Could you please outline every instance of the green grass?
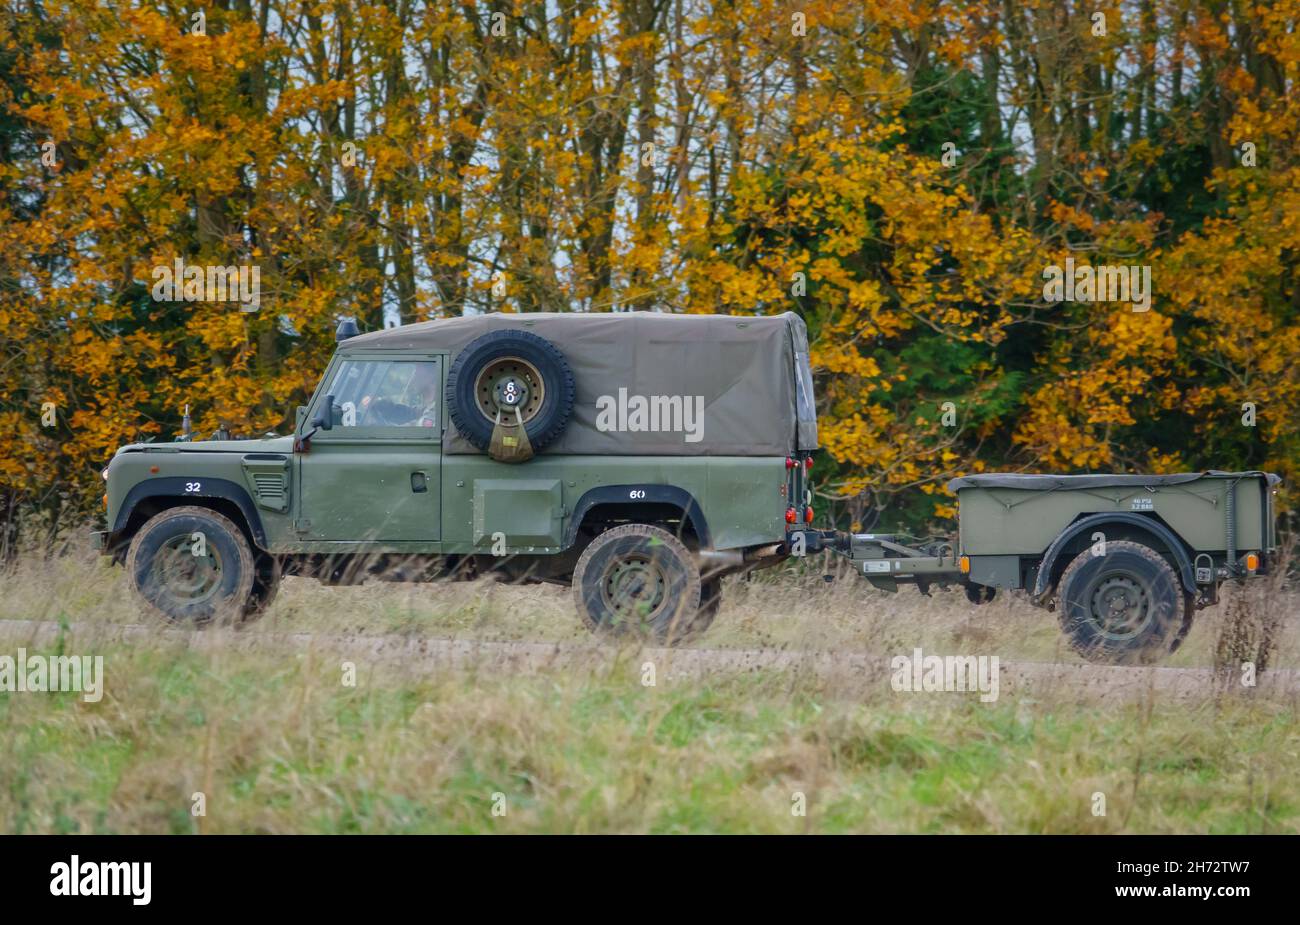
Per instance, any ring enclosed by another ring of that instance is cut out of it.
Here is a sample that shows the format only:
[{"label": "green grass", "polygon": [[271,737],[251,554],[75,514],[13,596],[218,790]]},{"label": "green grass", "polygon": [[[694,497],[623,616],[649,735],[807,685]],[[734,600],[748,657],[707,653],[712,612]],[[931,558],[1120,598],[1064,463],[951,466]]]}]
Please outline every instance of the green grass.
[{"label": "green grass", "polygon": [[[138,621],[119,574],[84,560],[57,560],[6,579],[0,618],[71,621],[62,650],[105,656],[105,695],[93,705],[72,694],[0,694],[0,832],[266,832],[355,833],[404,832],[934,832],[1197,832],[1214,833],[1300,832],[1300,733],[1295,703],[1231,695],[1196,702],[1150,699],[1112,706],[1062,693],[1060,701],[1007,694],[987,705],[974,694],[898,694],[884,685],[858,699],[844,699],[810,678],[777,671],[641,684],[640,657],[598,659],[566,669],[519,672],[489,655],[472,669],[430,671],[356,655],[357,686],[343,686],[339,648],[296,651],[256,635],[269,629],[339,633],[407,632],[487,639],[584,639],[563,591],[483,585],[378,586],[334,590],[292,581],[266,621],[249,629],[242,649],[195,650],[172,636],[111,643],[98,639],[104,624]],[[1074,659],[1038,632],[1056,633],[1051,617],[1012,602],[973,612],[962,599],[896,600],[896,613],[863,615],[854,626],[849,593],[818,591],[788,581],[755,591],[735,587],[705,645],[835,648],[887,652],[912,649]],[[1205,624],[1190,661],[1204,664],[1216,632],[1212,619]],[[0,638],[0,654],[14,654],[23,639],[11,632]],[[191,794],[205,793],[207,816],[191,815]],[[1105,794],[1106,816],[1093,816],[1093,793]],[[806,816],[791,813],[797,793],[806,797]],[[504,798],[505,815],[493,815],[495,793]]]},{"label": "green grass", "polygon": [[[1241,699],[1107,708],[1001,700],[992,706],[963,695],[883,695],[867,702],[840,702],[783,675],[723,677],[712,682],[644,687],[631,669],[623,677],[585,670],[517,676],[486,670],[419,679],[361,668],[357,688],[341,686],[339,665],[323,657],[212,653],[139,646],[106,651],[106,697],[93,705],[69,695],[22,694],[0,697],[0,723],[8,753],[0,768],[0,828],[9,832],[1246,832],[1300,831],[1300,783],[1294,773],[1300,746],[1293,706]],[[207,817],[189,814],[194,791],[207,794]],[[1092,793],[1106,793],[1107,816],[1092,816]],[[790,812],[795,793],[807,795],[807,817]],[[504,794],[505,815],[492,815],[495,793]]]}]

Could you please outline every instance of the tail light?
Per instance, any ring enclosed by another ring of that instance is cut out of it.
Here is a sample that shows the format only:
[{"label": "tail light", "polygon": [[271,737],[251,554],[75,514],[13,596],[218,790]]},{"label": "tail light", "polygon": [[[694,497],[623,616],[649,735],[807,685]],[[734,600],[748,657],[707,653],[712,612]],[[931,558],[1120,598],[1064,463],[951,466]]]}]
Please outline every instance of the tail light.
[{"label": "tail light", "polygon": [[806,469],[810,471],[813,465],[813,460],[811,456],[810,456],[805,459],[805,465]]},{"label": "tail light", "polygon": [[790,507],[786,510],[785,519],[787,524],[795,524],[797,520],[796,508]]},{"label": "tail light", "polygon": [[797,464],[795,460],[791,457],[787,457],[785,461],[786,466],[787,470],[795,468]]},{"label": "tail light", "polygon": [[812,524],[814,517],[814,512],[813,507],[809,506],[805,508],[805,512],[804,519],[807,524]]}]

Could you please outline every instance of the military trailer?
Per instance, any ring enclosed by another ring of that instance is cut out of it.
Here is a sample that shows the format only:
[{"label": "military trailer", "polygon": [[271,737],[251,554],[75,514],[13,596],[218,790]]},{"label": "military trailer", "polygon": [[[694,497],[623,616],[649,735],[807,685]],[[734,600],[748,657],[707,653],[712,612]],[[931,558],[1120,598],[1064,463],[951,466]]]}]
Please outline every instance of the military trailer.
[{"label": "military trailer", "polygon": [[871,584],[892,592],[903,582],[927,591],[932,584],[960,583],[973,603],[987,603],[999,589],[1023,589],[1032,603],[1055,610],[1072,647],[1089,659],[1112,663],[1149,662],[1176,650],[1190,628],[1195,610],[1217,603],[1221,583],[1266,573],[1276,552],[1274,497],[1279,477],[1261,472],[1211,472],[1165,475],[1072,475],[982,474],[953,479],[949,484],[959,503],[959,540],[911,547],[892,535],[818,533],[804,539],[807,546],[832,548],[849,556]]},{"label": "military trailer", "polygon": [[1023,589],[1035,603],[1055,607],[1072,644],[1088,658],[1117,662],[1151,660],[1177,648],[1196,608],[1215,602],[1219,583],[1264,572],[1275,550],[1272,495],[1277,478],[1256,472],[1147,476],[976,475],[953,481],[961,511],[959,539],[917,546],[900,537],[816,529],[808,474],[818,442],[806,329],[799,316],[731,317],[636,312],[611,314],[494,314],[432,321],[360,335],[351,320],[339,325],[338,348],[308,405],[298,409],[293,435],[133,444],[119,449],[105,470],[107,529],[94,535],[100,549],[123,565],[145,608],[168,621],[197,626],[252,617],[271,603],[283,574],[311,575],[331,585],[383,580],[469,579],[483,574],[572,585],[577,612],[592,630],[635,630],[670,644],[703,632],[719,610],[722,578],[826,549],[844,555],[876,587],[959,585],[979,604],[1001,589]]}]

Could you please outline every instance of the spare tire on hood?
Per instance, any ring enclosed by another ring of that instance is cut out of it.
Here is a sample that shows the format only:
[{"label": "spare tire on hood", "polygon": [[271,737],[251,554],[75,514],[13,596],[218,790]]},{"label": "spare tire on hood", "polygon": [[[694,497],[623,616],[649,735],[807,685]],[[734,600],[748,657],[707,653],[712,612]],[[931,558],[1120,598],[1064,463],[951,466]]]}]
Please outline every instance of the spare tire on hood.
[{"label": "spare tire on hood", "polygon": [[458,432],[480,450],[488,451],[499,416],[506,423],[522,422],[532,450],[540,450],[555,440],[563,431],[572,413],[575,399],[575,382],[573,372],[563,354],[551,342],[531,332],[519,330],[498,330],[480,336],[466,345],[452,363],[447,382],[450,416]]}]

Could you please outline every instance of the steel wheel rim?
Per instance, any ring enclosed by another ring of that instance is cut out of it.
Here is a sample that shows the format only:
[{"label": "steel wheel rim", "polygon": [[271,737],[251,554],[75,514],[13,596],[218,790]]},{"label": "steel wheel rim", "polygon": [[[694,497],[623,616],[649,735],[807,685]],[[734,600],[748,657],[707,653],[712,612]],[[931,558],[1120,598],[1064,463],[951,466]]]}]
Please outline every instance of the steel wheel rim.
[{"label": "steel wheel rim", "polygon": [[[517,406],[521,421],[526,424],[537,416],[545,399],[545,384],[539,370],[532,364],[518,357],[504,357],[490,362],[480,371],[475,380],[475,396],[481,412],[490,420],[495,421],[500,411],[504,423],[515,423],[513,409]],[[519,406],[502,405],[498,400],[498,388],[513,379],[521,383],[527,391],[526,398]]]},{"label": "steel wheel rim", "polygon": [[606,570],[601,583],[602,600],[606,609],[620,622],[632,619],[648,621],[658,614],[667,598],[667,578],[662,568],[649,557],[636,555],[622,557],[610,565]]},{"label": "steel wheel rim", "polygon": [[1090,615],[1100,631],[1108,639],[1120,641],[1134,638],[1147,628],[1153,616],[1153,602],[1149,585],[1126,573],[1114,573],[1103,575],[1094,588],[1089,601]]},{"label": "steel wheel rim", "polygon": [[158,551],[151,569],[155,583],[162,593],[173,602],[182,606],[191,606],[209,601],[219,593],[223,571],[221,555],[214,545],[204,541],[204,555],[195,555],[193,551],[194,541],[190,534],[181,534],[166,541]]}]

